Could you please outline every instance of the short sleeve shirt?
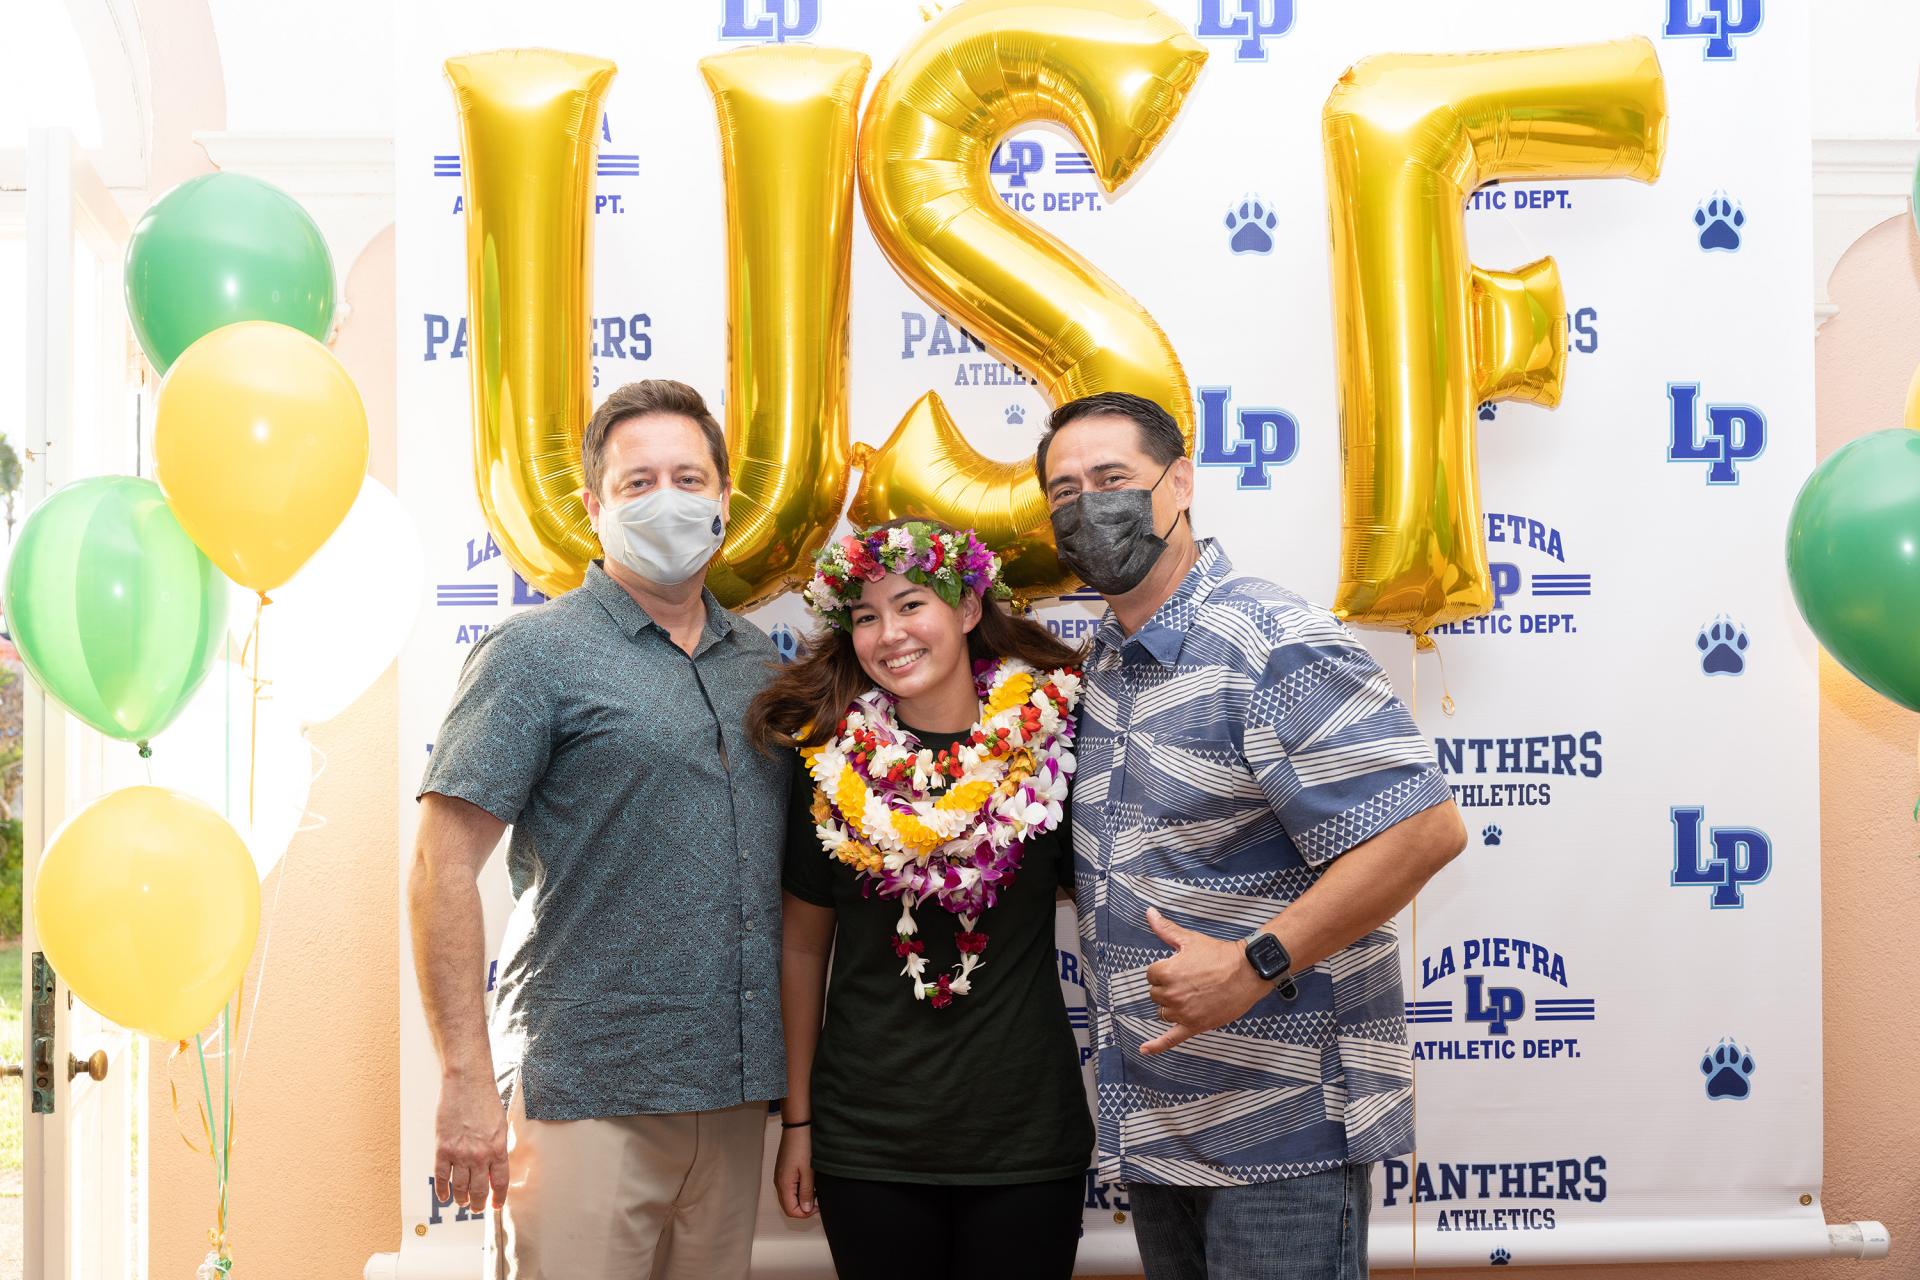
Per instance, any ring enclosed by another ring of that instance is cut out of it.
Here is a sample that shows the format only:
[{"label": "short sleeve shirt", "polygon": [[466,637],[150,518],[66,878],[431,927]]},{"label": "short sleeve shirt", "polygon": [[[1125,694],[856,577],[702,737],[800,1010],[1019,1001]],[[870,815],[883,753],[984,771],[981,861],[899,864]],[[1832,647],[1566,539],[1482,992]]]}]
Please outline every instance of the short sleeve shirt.
[{"label": "short sleeve shirt", "polygon": [[518,1075],[530,1119],[553,1120],[710,1110],[784,1095],[785,1067],[779,1012],[780,869],[788,784],[788,761],[750,746],[743,731],[747,706],[768,680],[776,652],[767,636],[705,594],[706,624],[691,656],[596,561],[581,587],[492,628],[470,653],[420,788],[476,804],[512,826],[507,859],[514,903],[502,950],[491,1033],[503,1093]]},{"label": "short sleeve shirt", "polygon": [[1101,1180],[1193,1186],[1262,1183],[1405,1153],[1412,1149],[1411,1077],[1397,937],[1391,922],[1296,976],[1297,998],[1268,994],[1238,1020],[1149,1058],[1138,1047],[1166,1030],[1149,995],[1146,968],[1171,953],[1144,922],[1149,905],[1180,925],[1223,939],[1242,941],[1305,892],[1340,854],[1451,795],[1430,748],[1370,654],[1332,614],[1265,580],[1236,576],[1222,547],[1208,539],[1180,588],[1132,637],[1124,636],[1110,613],[1097,630],[1084,681],[1074,786],[1077,904],[1094,1011]]}]

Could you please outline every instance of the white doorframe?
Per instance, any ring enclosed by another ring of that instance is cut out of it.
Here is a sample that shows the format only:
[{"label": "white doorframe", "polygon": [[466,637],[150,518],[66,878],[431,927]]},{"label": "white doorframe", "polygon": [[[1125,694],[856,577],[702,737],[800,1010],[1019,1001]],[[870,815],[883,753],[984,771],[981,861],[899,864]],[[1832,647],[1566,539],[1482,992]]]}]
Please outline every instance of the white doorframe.
[{"label": "white doorframe", "polygon": [[[37,133],[28,154],[28,242],[25,296],[26,376],[21,513],[23,517],[61,483],[69,451],[56,424],[68,421],[71,408],[71,297],[70,280],[71,196],[65,141]],[[65,1146],[57,1124],[32,1111],[36,1049],[33,1040],[32,957],[39,947],[33,923],[32,875],[23,873],[23,1018],[26,1036],[22,1098],[24,1147],[23,1275],[37,1277],[65,1275],[64,1217],[50,1224],[45,1190],[65,1183]],[[30,680],[23,690],[23,867],[35,866],[48,836],[49,795],[64,795],[64,716],[56,709],[50,717],[44,696]]]},{"label": "white doorframe", "polygon": [[[84,1280],[145,1274],[144,1192],[146,1152],[144,1039],[108,1024],[73,1001],[63,981],[54,992],[55,1033],[50,1054],[54,1114],[33,1112],[32,957],[39,947],[33,923],[33,872],[50,834],[76,809],[100,793],[110,743],[73,721],[29,680],[23,690],[23,1013],[27,1027],[24,1135],[23,1261],[26,1275],[41,1280]],[[128,228],[125,217],[67,130],[31,132],[27,154],[26,413],[21,447],[23,516],[60,486],[87,475],[135,471],[141,449],[129,424],[130,363],[119,277]],[[109,1072],[103,1081],[71,1076],[69,1062],[105,1048]]]}]

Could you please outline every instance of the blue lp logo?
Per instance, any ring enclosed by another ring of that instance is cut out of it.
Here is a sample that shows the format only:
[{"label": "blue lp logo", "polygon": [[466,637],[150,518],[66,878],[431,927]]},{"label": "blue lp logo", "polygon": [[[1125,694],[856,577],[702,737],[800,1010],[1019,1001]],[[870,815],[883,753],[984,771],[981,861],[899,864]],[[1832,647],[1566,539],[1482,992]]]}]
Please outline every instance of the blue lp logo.
[{"label": "blue lp logo", "polygon": [[1195,31],[1200,38],[1237,40],[1233,56],[1236,61],[1266,61],[1265,40],[1285,35],[1293,26],[1295,18],[1295,0],[1201,0],[1199,16]]},{"label": "blue lp logo", "polygon": [[1710,906],[1714,909],[1740,909],[1745,905],[1744,888],[1766,880],[1771,871],[1771,844],[1768,835],[1754,828],[1713,828],[1704,833],[1704,808],[1684,805],[1670,810],[1674,833],[1674,855],[1670,883],[1674,887],[1708,887]]},{"label": "blue lp logo", "polygon": [[818,0],[724,0],[720,38],[731,40],[765,40],[778,43],[793,39],[804,39],[814,34],[819,22]]},{"label": "blue lp logo", "polygon": [[1236,488],[1264,490],[1270,488],[1269,468],[1286,464],[1296,458],[1299,448],[1299,427],[1296,418],[1282,409],[1242,407],[1230,416],[1232,387],[1202,387],[1198,392],[1201,419],[1199,446],[1195,460],[1203,466],[1239,467]]},{"label": "blue lp logo", "polygon": [[1731,485],[1739,482],[1738,464],[1758,458],[1765,450],[1767,430],[1766,418],[1757,408],[1744,404],[1704,405],[1704,422],[1701,421],[1699,383],[1668,384],[1670,427],[1667,461],[1707,463],[1706,482],[1710,485]]},{"label": "blue lp logo", "polygon": [[1703,57],[1708,60],[1732,60],[1737,56],[1732,39],[1749,35],[1759,28],[1763,20],[1763,0],[1667,0],[1667,16],[1662,34],[1666,38],[1699,38],[1705,41]]}]

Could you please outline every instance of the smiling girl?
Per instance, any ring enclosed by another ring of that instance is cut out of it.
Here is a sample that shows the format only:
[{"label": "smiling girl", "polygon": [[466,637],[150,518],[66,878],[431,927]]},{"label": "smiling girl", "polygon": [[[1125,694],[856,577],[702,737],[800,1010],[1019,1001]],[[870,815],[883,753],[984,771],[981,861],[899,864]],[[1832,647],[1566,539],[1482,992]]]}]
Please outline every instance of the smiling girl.
[{"label": "smiling girl", "polygon": [[761,745],[797,748],[785,872],[782,996],[789,1083],[774,1182],[785,1214],[799,1219],[819,1212],[841,1277],[1070,1276],[1093,1135],[1074,1042],[1061,994],[1054,941],[1054,898],[1072,879],[1066,802],[1081,656],[1035,622],[1006,613],[998,559],[970,532],[915,519],[880,526],[830,544],[819,556],[805,598],[825,625],[801,661],[782,670],[749,711],[749,729]]}]

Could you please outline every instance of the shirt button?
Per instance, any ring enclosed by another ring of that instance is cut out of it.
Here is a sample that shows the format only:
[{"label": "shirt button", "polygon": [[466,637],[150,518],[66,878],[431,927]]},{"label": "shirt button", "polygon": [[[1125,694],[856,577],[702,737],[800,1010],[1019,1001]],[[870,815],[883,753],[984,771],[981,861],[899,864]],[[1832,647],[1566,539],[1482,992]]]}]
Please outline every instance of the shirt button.
[{"label": "shirt button", "polygon": [[755,993],[751,990],[747,990],[744,994],[744,999],[750,1003],[754,998]]},{"label": "shirt button", "polygon": [[745,931],[752,932],[755,926],[753,922],[750,918],[745,921],[744,926]]}]

